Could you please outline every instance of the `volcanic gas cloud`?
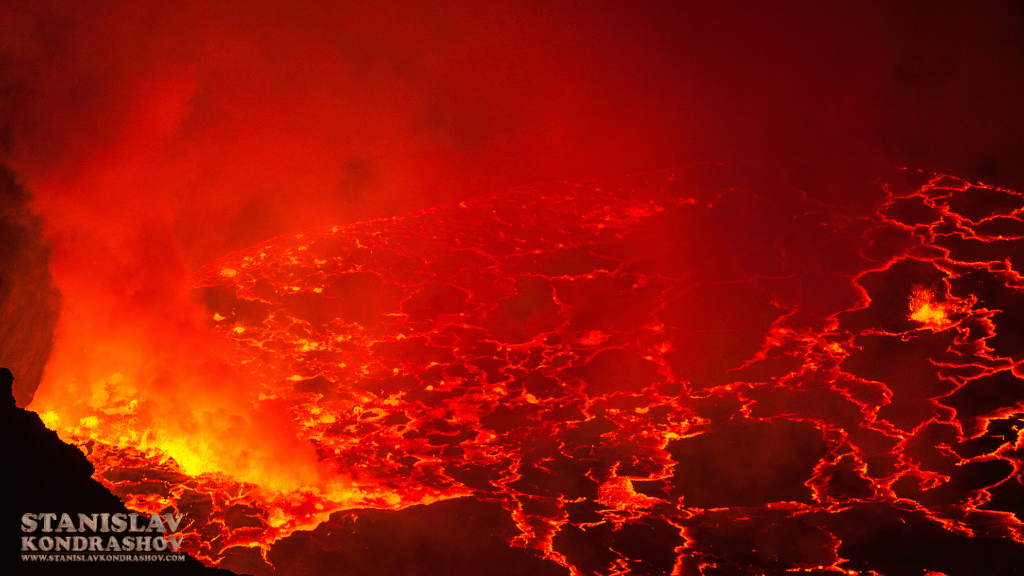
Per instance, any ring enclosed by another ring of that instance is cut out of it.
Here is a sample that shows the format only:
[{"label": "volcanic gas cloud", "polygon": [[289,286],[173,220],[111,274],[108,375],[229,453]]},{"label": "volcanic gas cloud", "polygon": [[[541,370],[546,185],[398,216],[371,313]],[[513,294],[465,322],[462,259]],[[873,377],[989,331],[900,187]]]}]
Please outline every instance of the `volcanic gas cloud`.
[{"label": "volcanic gas cloud", "polygon": [[[850,204],[826,204],[769,169],[714,165],[605,181],[524,188],[397,217],[282,236],[214,261],[194,276],[194,292],[225,374],[222,390],[192,389],[187,375],[211,365],[184,365],[172,378],[181,400],[170,410],[150,407],[165,395],[138,387],[112,373],[73,407],[55,390],[36,397],[52,423],[88,451],[100,480],[137,511],[186,513],[186,549],[208,564],[255,574],[388,574],[416,568],[440,573],[635,574],[1010,574],[1024,564],[1022,460],[1024,278],[1018,272],[1024,246],[1024,195],[978,183],[911,171],[889,173]],[[296,445],[308,469],[282,480],[271,466],[265,479],[246,431],[277,439],[266,452],[275,458]],[[154,429],[174,413],[178,427]]]}]

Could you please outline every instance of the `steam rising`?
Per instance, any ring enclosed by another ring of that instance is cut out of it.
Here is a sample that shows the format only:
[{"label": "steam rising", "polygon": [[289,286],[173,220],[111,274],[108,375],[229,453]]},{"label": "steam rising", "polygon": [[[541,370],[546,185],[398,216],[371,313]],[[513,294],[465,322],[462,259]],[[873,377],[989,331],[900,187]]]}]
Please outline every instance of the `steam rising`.
[{"label": "steam rising", "polygon": [[311,446],[295,441],[286,405],[259,400],[260,381],[225,367],[231,348],[205,330],[205,311],[189,299],[188,276],[204,262],[271,236],[315,226],[393,214],[535,180],[648,170],[708,159],[780,162],[800,168],[797,179],[813,187],[823,170],[865,175],[881,164],[914,164],[1021,187],[1024,114],[1013,98],[1021,84],[1019,14],[997,3],[967,11],[948,4],[923,15],[912,8],[862,7],[855,13],[829,7],[679,7],[673,2],[633,9],[610,2],[582,5],[518,2],[375,3],[330,7],[252,1],[220,3],[114,3],[8,2],[0,11],[4,121],[3,160],[32,194],[51,246],[50,271],[64,301],[52,357],[31,408],[58,415],[61,426],[86,428],[94,409],[114,403],[124,408],[125,429],[150,432],[131,441],[166,449],[188,472],[223,472],[281,487],[324,484],[333,472],[322,470]]}]

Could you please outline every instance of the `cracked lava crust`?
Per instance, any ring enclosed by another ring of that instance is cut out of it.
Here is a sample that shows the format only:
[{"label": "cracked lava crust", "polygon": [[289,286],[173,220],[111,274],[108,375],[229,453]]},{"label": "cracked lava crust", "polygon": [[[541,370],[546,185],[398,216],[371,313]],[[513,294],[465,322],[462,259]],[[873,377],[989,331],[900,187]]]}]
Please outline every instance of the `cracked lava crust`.
[{"label": "cracked lava crust", "polygon": [[[48,410],[43,419],[87,452],[102,482],[137,512],[185,512],[185,550],[211,565],[254,573],[396,573],[403,557],[417,554],[473,573],[600,574],[1005,574],[1024,566],[1024,490],[1021,485],[1024,334],[1024,196],[952,177],[902,170],[886,175],[856,203],[831,204],[799,189],[770,169],[706,166],[596,183],[566,183],[519,189],[402,216],[280,237],[217,260],[196,274],[194,293],[213,330],[236,343],[233,367],[255,375],[245,402],[282,407],[291,418],[281,429],[313,447],[327,480],[284,490],[201,467],[200,437],[143,442],[137,427],[138,391],[111,375],[106,402],[81,419]],[[458,561],[460,538],[487,554]]]}]

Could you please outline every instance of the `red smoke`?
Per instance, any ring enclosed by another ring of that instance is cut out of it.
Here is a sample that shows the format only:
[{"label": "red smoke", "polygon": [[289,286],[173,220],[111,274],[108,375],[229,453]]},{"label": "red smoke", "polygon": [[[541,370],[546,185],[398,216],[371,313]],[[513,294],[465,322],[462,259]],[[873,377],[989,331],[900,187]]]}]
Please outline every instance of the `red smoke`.
[{"label": "red smoke", "polygon": [[277,462],[287,453],[289,469],[315,465],[312,452],[267,444],[254,422],[281,414],[254,414],[248,405],[259,389],[243,375],[221,373],[219,342],[202,329],[203,318],[187,298],[186,276],[204,262],[262,239],[312,226],[393,214],[531,181],[649,170],[705,160],[754,160],[793,165],[811,182],[819,172],[868,173],[878,165],[906,164],[986,179],[1021,189],[1024,112],[1014,102],[1022,84],[1019,16],[1009,4],[916,7],[858,6],[855,10],[815,4],[768,7],[658,3],[398,2],[329,7],[278,2],[79,3],[74,2],[8,2],[0,11],[4,121],[3,158],[33,195],[52,247],[50,268],[65,303],[53,356],[34,408],[60,405],[74,417],[99,395],[119,394],[138,401],[141,416],[174,433],[236,434],[255,452],[227,467],[242,474],[255,461]]}]

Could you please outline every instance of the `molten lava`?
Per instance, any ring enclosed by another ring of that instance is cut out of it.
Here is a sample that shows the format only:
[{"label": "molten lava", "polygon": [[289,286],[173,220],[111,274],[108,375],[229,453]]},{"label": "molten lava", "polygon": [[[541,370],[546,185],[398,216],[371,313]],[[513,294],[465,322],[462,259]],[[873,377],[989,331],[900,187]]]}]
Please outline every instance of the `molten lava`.
[{"label": "molten lava", "polygon": [[[965,573],[967,563],[995,574],[1024,555],[1021,483],[1024,343],[1018,321],[1024,311],[1024,280],[1018,271],[1024,246],[1024,196],[977,183],[902,170],[879,181],[875,205],[847,208],[816,199],[769,170],[709,166],[600,183],[562,184],[516,190],[412,214],[277,238],[213,262],[196,275],[194,294],[217,338],[195,340],[223,351],[226,366],[190,366],[193,370],[222,369],[228,400],[185,387],[176,409],[186,411],[177,425],[151,405],[163,396],[113,370],[89,389],[88,402],[72,405],[47,398],[47,422],[86,451],[101,481],[137,512],[185,512],[185,549],[208,564],[231,568],[239,559],[284,573],[298,573],[290,545],[331,535],[312,530],[323,522],[342,534],[347,509],[398,510],[425,503],[424,515],[451,498],[497,504],[517,526],[506,545],[530,551],[559,574],[909,573]],[[306,446],[316,462],[296,458],[297,476],[280,478],[268,459],[292,446]],[[258,429],[281,435],[280,445],[259,454],[246,436]]]}]

